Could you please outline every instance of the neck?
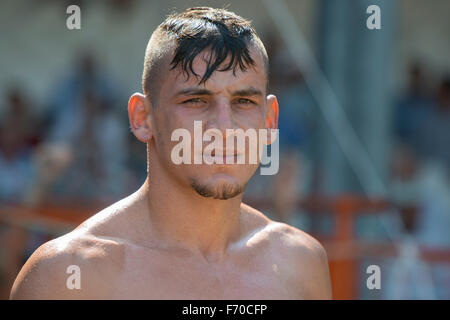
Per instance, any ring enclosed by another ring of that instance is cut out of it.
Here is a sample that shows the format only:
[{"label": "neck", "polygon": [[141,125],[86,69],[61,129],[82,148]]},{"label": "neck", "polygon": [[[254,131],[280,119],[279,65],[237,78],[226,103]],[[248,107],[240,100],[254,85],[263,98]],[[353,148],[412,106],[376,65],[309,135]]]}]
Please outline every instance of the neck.
[{"label": "neck", "polygon": [[220,260],[226,255],[228,246],[240,236],[240,207],[242,199],[242,194],[227,200],[219,200],[200,196],[191,186],[183,185],[172,177],[164,170],[152,166],[151,177],[147,179],[139,192],[144,195],[141,199],[145,199],[152,234],[156,236],[158,240],[169,246],[181,247],[195,253],[200,254],[207,259]]}]

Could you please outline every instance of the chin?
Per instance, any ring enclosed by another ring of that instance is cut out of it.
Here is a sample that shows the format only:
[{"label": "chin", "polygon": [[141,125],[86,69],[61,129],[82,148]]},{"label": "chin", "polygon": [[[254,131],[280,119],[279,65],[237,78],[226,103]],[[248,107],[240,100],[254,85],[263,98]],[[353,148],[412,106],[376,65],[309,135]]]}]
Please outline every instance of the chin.
[{"label": "chin", "polygon": [[198,194],[204,197],[210,197],[215,199],[226,200],[235,197],[240,194],[245,190],[246,182],[243,182],[231,175],[223,173],[216,173],[205,179],[195,178],[191,178],[191,185]]}]

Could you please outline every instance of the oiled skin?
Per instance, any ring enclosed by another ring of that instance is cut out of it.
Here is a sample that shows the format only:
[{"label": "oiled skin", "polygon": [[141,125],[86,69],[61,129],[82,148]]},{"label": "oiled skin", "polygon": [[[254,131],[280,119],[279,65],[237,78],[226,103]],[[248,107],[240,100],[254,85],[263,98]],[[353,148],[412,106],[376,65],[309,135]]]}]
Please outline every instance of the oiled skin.
[{"label": "oiled skin", "polygon": [[[138,202],[130,196],[95,215],[70,233],[46,243],[36,250],[19,273],[11,291],[11,299],[331,299],[331,292],[326,254],[321,245],[314,239],[296,228],[270,220],[257,210],[241,204],[240,223],[242,232],[237,240],[228,246],[226,255],[215,261],[194,252],[175,247],[168,247],[148,234],[144,242],[138,232],[143,217]],[[78,265],[81,271],[81,289],[67,289],[66,282],[69,275],[66,271],[69,265]]]}]

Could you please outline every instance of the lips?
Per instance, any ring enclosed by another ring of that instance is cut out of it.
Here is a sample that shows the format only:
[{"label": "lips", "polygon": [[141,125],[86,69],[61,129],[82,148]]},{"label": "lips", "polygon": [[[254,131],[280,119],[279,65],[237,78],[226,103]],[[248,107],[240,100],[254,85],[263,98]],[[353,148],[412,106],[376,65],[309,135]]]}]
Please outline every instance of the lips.
[{"label": "lips", "polygon": [[[220,157],[221,154],[224,158],[237,156],[238,154],[239,153],[235,150],[236,151],[221,150],[220,152],[220,149],[217,153],[218,153],[217,157]],[[216,157],[216,152],[215,148],[211,153],[212,158],[213,157]]]},{"label": "lips", "polygon": [[228,156],[225,155],[221,157],[212,155],[210,156],[205,154],[204,159],[207,164],[229,165],[234,164],[245,164],[245,156],[241,154],[228,155]]}]

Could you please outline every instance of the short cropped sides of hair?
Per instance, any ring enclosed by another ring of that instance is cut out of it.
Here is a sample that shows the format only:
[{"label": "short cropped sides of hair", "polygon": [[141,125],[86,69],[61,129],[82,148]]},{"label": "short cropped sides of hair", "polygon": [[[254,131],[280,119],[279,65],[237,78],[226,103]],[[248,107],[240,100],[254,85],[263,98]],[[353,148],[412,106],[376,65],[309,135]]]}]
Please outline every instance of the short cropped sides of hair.
[{"label": "short cropped sides of hair", "polygon": [[[255,66],[255,62],[251,57],[249,48],[253,47],[261,53],[264,63],[264,67],[267,77],[267,89],[268,91],[269,63],[267,53],[259,37],[249,21],[228,10],[205,7],[186,8],[185,12],[169,15],[164,22],[160,24],[152,34],[146,49],[142,82],[143,92],[150,97],[152,104],[156,107],[161,83],[161,75],[166,74],[168,67],[170,71],[180,66],[189,79],[190,73],[200,78],[199,84],[206,82],[215,71],[224,71],[233,70],[233,75],[238,67],[243,71]],[[201,77],[193,69],[193,63],[196,56],[207,49],[210,53],[205,72]],[[230,60],[225,64],[223,63],[229,56]]]}]

